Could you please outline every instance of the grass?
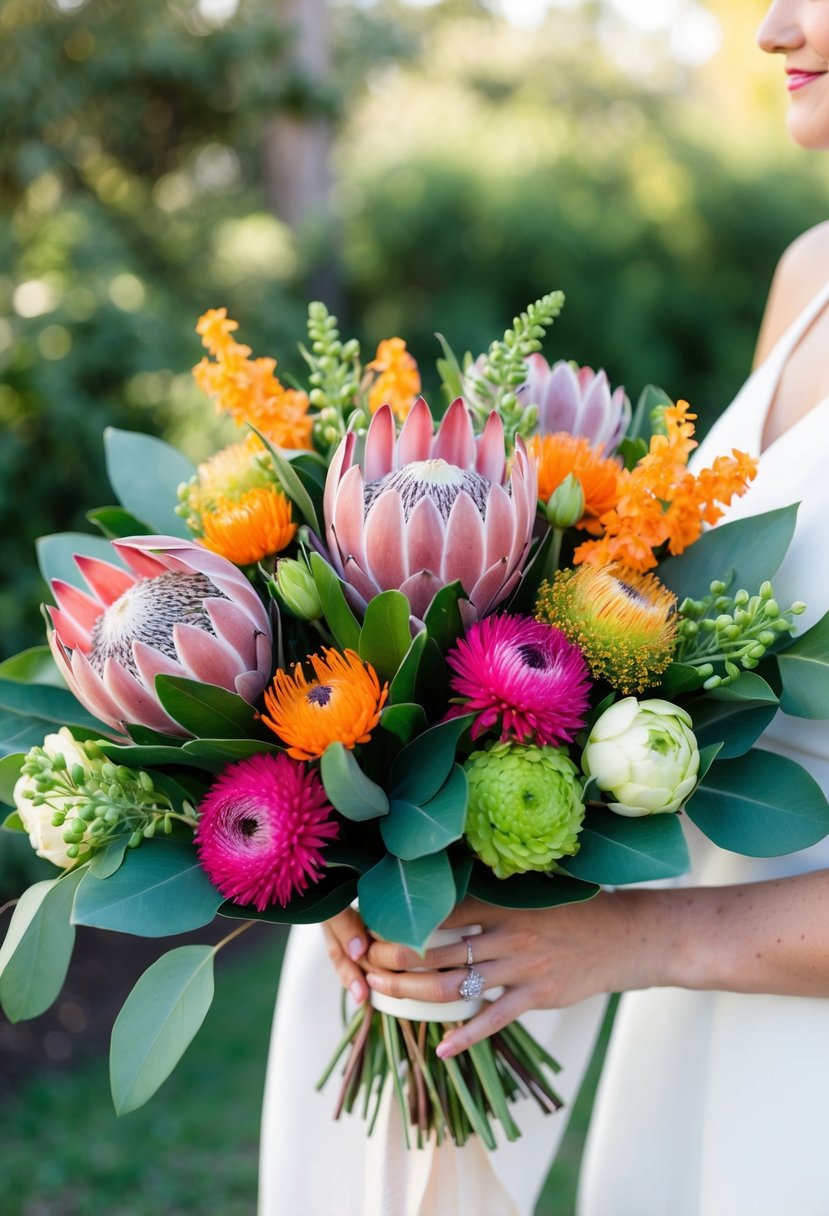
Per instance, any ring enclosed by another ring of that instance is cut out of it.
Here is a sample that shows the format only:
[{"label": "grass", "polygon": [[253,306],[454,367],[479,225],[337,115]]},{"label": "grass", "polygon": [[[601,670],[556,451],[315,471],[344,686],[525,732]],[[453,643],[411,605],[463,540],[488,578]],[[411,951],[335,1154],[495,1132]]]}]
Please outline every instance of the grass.
[{"label": "grass", "polygon": [[[66,1072],[38,1074],[0,1110],[0,1208],[4,1216],[196,1216],[255,1216],[259,1121],[269,1034],[284,939],[276,932],[260,944],[227,961],[217,971],[216,998],[203,1027],[173,1076],[150,1104],[119,1120],[111,1109],[107,1060],[96,1058]],[[580,1155],[598,1069],[596,1060],[575,1109],[559,1156],[549,1178],[535,1216],[572,1216]],[[314,1216],[309,1213],[284,1213],[279,1216]]]}]

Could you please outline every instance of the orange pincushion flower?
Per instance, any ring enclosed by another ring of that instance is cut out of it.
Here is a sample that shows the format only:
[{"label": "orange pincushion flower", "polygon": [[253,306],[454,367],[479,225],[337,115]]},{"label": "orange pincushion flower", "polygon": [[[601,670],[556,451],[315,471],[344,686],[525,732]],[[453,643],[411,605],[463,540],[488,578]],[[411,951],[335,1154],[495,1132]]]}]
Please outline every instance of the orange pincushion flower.
[{"label": "orange pincushion flower", "polygon": [[296,533],[297,525],[291,520],[291,503],[283,493],[272,486],[259,486],[244,492],[235,500],[220,497],[213,508],[201,512],[202,543],[210,550],[241,566],[252,564],[280,551],[288,545]]},{"label": "orange pincushion flower", "polygon": [[598,536],[602,532],[598,519],[615,506],[618,499],[622,466],[617,459],[603,459],[601,449],[595,450],[587,438],[561,432],[553,434],[532,436],[527,445],[529,454],[536,462],[538,469],[538,498],[545,503],[571,472],[580,482],[585,501],[584,514],[576,526]]},{"label": "orange pincushion flower", "polygon": [[356,651],[346,649],[343,653],[326,647],[321,655],[308,656],[317,679],[308,680],[298,663],[290,673],[277,669],[271,688],[265,691],[264,698],[268,712],[261,715],[263,722],[287,744],[288,754],[295,759],[310,760],[320,757],[331,743],[339,742],[351,750],[357,743],[366,743],[379,722],[380,713],[388,694],[388,684],[381,686],[374,667],[361,661]]},{"label": "orange pincushion flower", "polygon": [[313,420],[308,413],[309,401],[306,394],[285,388],[274,374],[277,362],[270,358],[251,359],[251,348],[236,342],[232,335],[239,325],[227,317],[227,309],[210,309],[200,318],[196,328],[204,345],[216,362],[204,357],[194,369],[194,377],[202,390],[214,399],[219,410],[230,414],[237,424],[251,423],[277,447],[310,449]]},{"label": "orange pincushion flower", "polygon": [[378,373],[368,394],[369,409],[372,416],[383,404],[389,404],[396,418],[401,421],[405,419],[420,394],[421,380],[416,362],[411,354],[407,351],[405,341],[397,336],[379,342],[375,359],[367,365],[367,370]]},{"label": "orange pincushion flower", "polygon": [[687,403],[681,401],[664,411],[667,434],[652,437],[649,451],[632,470],[621,472],[618,503],[599,518],[604,535],[578,547],[574,556],[576,562],[600,566],[616,560],[631,570],[644,572],[658,565],[655,551],[666,545],[671,554],[678,555],[701,536],[703,525],[716,523],[733,497],[743,495],[756,474],[756,460],[734,449],[731,455],[717,457],[712,466],[695,475],[687,470],[688,456],[695,446],[693,419]]}]

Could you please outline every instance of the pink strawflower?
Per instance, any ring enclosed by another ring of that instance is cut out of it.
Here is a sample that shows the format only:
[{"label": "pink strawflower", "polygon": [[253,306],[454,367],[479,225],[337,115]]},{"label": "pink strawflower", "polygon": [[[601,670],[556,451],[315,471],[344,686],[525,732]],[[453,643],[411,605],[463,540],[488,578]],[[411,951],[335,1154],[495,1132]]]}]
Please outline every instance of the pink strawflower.
[{"label": "pink strawflower", "polygon": [[326,843],[337,836],[339,829],[318,774],[306,764],[292,760],[286,755],[259,754],[227,766],[203,799],[195,835],[201,864],[216,887],[227,898],[242,905],[252,904],[260,911],[277,902],[284,907],[292,896],[321,878],[324,867],[323,853]]},{"label": "pink strawflower", "polygon": [[453,673],[450,687],[465,700],[462,712],[480,711],[471,731],[473,739],[500,724],[502,742],[514,738],[523,743],[532,740],[539,746],[569,743],[585,723],[589,699],[590,680],[587,664],[580,650],[559,629],[525,616],[492,615],[476,622],[447,655],[447,662]]}]

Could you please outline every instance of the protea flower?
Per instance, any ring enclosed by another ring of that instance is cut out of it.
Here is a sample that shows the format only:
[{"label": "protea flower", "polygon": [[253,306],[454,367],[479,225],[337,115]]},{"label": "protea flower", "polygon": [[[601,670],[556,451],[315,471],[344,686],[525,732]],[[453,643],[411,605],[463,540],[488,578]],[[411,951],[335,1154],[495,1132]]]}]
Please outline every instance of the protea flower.
[{"label": "protea flower", "polygon": [[157,674],[181,676],[233,690],[251,702],[259,696],[271,672],[271,628],[265,608],[245,576],[233,564],[192,541],[152,534],[113,541],[113,547],[130,569],[81,555],[74,557],[91,595],[57,578],[51,584],[58,607],[48,607],[54,629],[49,631],[49,643],[59,669],[78,700],[100,720],[120,730],[124,724],[139,724],[171,734],[187,734],[163,709],[154,690]]},{"label": "protea flower", "polygon": [[539,407],[537,433],[543,435],[564,432],[588,438],[593,447],[601,446],[605,456],[611,455],[621,442],[631,419],[631,406],[623,388],[619,387],[612,394],[606,373],[602,370],[595,372],[589,367],[574,368],[570,363],[561,360],[551,367],[541,354],[533,354],[527,359],[528,379],[518,391],[518,400],[527,406],[533,404]]},{"label": "protea flower", "polygon": [[397,436],[391,408],[383,405],[372,418],[360,459],[356,433],[346,434],[333,458],[326,480],[324,507],[327,544],[334,567],[364,602],[387,589],[399,589],[408,597],[414,617],[422,617],[435,593],[443,586],[459,579],[470,602],[462,605],[469,620],[485,615],[507,596],[519,581],[531,540],[537,494],[537,475],[521,438],[517,440],[510,477],[507,481],[503,423],[492,412],[481,436],[476,440],[470,414],[461,397],[452,402],[436,434],[426,401],[418,399]]}]

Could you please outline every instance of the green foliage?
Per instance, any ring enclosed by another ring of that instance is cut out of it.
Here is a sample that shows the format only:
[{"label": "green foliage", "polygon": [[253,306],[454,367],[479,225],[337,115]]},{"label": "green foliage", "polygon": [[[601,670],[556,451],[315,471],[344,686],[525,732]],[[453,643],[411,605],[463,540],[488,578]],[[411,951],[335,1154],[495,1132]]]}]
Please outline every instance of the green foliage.
[{"label": "green foliage", "polygon": [[73,949],[75,933],[70,914],[77,887],[84,875],[82,870],[38,883],[24,892],[19,901],[0,950],[0,1003],[10,1022],[35,1017],[50,1007],[62,988]]},{"label": "green foliage", "polygon": [[455,885],[451,867],[444,851],[410,861],[405,861],[388,855],[359,879],[358,888],[361,912],[369,928],[377,935],[421,951],[431,934],[451,912],[455,901]]},{"label": "green foliage", "polygon": [[499,907],[518,908],[545,908],[586,901],[598,893],[599,887],[592,883],[579,880],[562,873],[553,875],[529,872],[499,880],[487,866],[475,863],[469,882],[469,893],[482,901]]},{"label": "green foliage", "polygon": [[689,864],[688,853],[678,816],[670,813],[653,814],[637,818],[630,818],[592,807],[588,812],[579,838],[580,848],[575,857],[563,859],[559,864],[566,872],[574,877],[602,885],[620,885],[675,877],[687,871]]},{"label": "green foliage", "polygon": [[252,706],[240,696],[217,686],[181,677],[160,675],[156,679],[156,691],[163,707],[177,723],[201,740],[232,738],[247,739],[258,734],[256,713]]},{"label": "green foliage", "polygon": [[321,759],[320,773],[326,793],[333,806],[348,819],[359,821],[387,815],[390,809],[386,793],[362,772],[352,751],[345,748],[341,743],[335,742],[327,748]]},{"label": "green foliage", "polygon": [[178,486],[187,481],[196,473],[192,463],[176,449],[152,436],[138,434],[109,427],[104,431],[104,446],[108,479],[121,505],[137,519],[145,521],[159,534],[187,537],[188,529],[176,509]]},{"label": "green foliage", "polygon": [[829,718],[829,613],[777,656],[783,686],[780,704],[786,713],[805,718]]},{"label": "green foliage", "polygon": [[372,598],[367,607],[359,640],[358,651],[360,658],[374,666],[381,681],[393,679],[413,644],[409,626],[410,608],[407,597],[397,590],[388,590]]},{"label": "green foliage", "polygon": [[385,844],[391,853],[405,860],[411,860],[439,852],[462,837],[466,818],[468,791],[466,773],[457,763],[452,768],[446,781],[434,797],[420,805],[398,799],[391,799],[388,817],[382,822],[380,830]]}]

